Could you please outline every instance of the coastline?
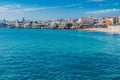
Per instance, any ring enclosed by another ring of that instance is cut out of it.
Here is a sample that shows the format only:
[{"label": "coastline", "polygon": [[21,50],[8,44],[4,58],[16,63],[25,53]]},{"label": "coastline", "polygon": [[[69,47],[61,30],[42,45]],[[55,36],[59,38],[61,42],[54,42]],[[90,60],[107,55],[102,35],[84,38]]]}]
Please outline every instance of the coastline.
[{"label": "coastline", "polygon": [[[104,32],[114,34],[120,34],[120,26],[109,26],[105,28],[99,27],[95,28],[95,27],[90,28],[76,29],[62,29],[58,28],[58,29],[63,30],[79,30],[86,31],[99,32]],[[52,28],[8,28],[11,29],[54,29]],[[0,29],[1,29],[1,28],[0,27]]]},{"label": "coastline", "polygon": [[120,34],[120,25],[119,27],[115,27],[111,26],[113,27],[109,26],[108,28],[86,28],[81,30],[90,31],[101,32],[105,32],[113,34]]}]

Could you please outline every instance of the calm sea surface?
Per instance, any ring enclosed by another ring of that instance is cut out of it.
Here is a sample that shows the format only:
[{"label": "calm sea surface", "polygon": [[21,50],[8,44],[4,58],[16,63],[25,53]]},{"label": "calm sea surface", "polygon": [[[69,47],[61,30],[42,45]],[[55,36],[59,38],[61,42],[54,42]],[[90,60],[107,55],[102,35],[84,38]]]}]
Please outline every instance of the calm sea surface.
[{"label": "calm sea surface", "polygon": [[120,35],[96,32],[92,32],[73,30],[61,30],[41,29],[0,29],[0,80],[120,80]]}]

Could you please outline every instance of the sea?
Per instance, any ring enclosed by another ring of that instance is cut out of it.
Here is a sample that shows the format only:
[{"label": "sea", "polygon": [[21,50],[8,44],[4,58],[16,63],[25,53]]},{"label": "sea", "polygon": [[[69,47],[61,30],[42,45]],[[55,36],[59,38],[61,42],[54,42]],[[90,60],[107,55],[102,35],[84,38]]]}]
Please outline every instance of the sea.
[{"label": "sea", "polygon": [[120,35],[118,34],[107,33],[77,30],[68,30],[48,29],[16,29],[4,28],[0,28],[0,80],[120,80]]}]

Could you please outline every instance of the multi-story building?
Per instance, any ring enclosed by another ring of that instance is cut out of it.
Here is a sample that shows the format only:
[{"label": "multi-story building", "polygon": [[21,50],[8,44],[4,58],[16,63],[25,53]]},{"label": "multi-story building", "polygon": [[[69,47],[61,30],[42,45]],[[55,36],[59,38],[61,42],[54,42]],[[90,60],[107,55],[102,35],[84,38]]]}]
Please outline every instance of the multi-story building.
[{"label": "multi-story building", "polygon": [[103,19],[102,18],[98,18],[98,22],[97,25],[103,25]]},{"label": "multi-story building", "polygon": [[93,25],[95,23],[95,19],[97,19],[91,16],[86,16],[88,17],[81,17],[78,21],[80,24],[85,25]]},{"label": "multi-story building", "polygon": [[119,22],[118,23],[120,27],[120,16],[118,16],[118,20]]},{"label": "multi-story building", "polygon": [[112,17],[103,17],[103,23],[104,25],[108,25],[109,26],[114,25],[114,18]]},{"label": "multi-story building", "polygon": [[113,25],[117,26],[118,24],[119,26],[119,21],[118,16],[114,16],[113,19]]}]

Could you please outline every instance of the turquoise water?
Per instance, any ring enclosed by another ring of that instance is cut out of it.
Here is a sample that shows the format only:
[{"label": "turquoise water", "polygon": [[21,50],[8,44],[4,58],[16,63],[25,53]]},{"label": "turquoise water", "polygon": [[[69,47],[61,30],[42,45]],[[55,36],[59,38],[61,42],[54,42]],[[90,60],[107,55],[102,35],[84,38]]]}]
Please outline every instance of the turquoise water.
[{"label": "turquoise water", "polygon": [[0,80],[119,80],[120,78],[120,35],[96,32],[91,32],[75,30],[61,30],[41,29],[0,29]]}]

